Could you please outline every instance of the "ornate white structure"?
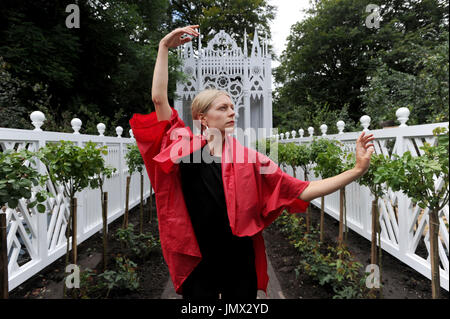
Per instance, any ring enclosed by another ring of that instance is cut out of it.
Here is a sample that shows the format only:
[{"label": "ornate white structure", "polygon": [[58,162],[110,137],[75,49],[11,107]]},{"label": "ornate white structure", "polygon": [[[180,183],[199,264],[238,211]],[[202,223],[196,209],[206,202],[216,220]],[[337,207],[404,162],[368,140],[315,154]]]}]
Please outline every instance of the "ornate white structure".
[{"label": "ornate white structure", "polygon": [[198,40],[198,49],[194,50],[192,42],[185,44],[183,48],[179,47],[179,55],[183,61],[182,71],[188,76],[186,83],[177,83],[176,98],[174,106],[187,126],[194,130],[191,112],[191,103],[195,96],[204,89],[213,88],[227,91],[231,95],[236,111],[236,127],[243,129],[252,128],[256,130],[257,138],[262,138],[261,133],[257,129],[264,128],[265,136],[270,136],[272,132],[272,110],[271,67],[271,55],[268,51],[268,42],[266,37],[260,42],[256,28],[250,56],[247,51],[247,34],[244,32],[244,49],[242,50],[230,36],[222,30],[216,34],[212,40],[207,44],[206,48],[202,48],[201,35]]}]

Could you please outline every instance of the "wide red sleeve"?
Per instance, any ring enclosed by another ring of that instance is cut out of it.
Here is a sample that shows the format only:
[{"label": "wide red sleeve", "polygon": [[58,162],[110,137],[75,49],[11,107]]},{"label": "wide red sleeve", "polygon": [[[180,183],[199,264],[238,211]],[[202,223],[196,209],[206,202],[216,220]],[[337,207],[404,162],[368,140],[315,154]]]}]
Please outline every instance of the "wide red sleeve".
[{"label": "wide red sleeve", "polygon": [[169,120],[158,121],[155,111],[149,114],[134,114],[129,122],[145,165],[152,185],[155,186],[155,171],[157,168],[157,163],[152,159],[157,155],[172,142],[168,136],[169,133],[172,129],[185,126],[184,122],[180,119],[176,110],[172,108],[172,114]]},{"label": "wide red sleeve", "polygon": [[275,220],[286,208],[289,213],[304,213],[310,203],[299,199],[300,194],[307,188],[310,182],[297,179],[284,172],[267,156],[259,154],[260,164],[260,174],[261,178],[260,185],[260,192],[262,207],[262,215],[265,226],[267,226]]}]

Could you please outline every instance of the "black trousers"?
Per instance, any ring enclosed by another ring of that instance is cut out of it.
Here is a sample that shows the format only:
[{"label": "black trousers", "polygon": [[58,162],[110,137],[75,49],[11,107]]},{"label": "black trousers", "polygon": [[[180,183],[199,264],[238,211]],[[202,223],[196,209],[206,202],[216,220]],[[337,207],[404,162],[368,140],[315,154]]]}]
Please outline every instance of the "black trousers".
[{"label": "black trousers", "polygon": [[188,277],[183,284],[183,299],[192,300],[206,300],[211,301],[219,299],[219,293],[222,299],[233,300],[254,300],[257,296],[257,278],[254,261],[254,255],[238,258],[236,256],[228,258],[222,258],[214,260],[203,259]]}]

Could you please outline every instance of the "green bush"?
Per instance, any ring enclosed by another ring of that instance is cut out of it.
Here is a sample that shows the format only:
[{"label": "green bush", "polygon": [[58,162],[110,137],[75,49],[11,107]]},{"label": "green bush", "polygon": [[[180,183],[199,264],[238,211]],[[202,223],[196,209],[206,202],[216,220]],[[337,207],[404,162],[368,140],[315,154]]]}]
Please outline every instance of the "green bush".
[{"label": "green bush", "polygon": [[302,271],[323,286],[328,286],[333,290],[334,294],[333,298],[344,298],[349,299],[365,297],[366,292],[365,283],[366,276],[362,270],[363,265],[356,261],[347,247],[343,246],[332,247],[321,244],[318,239],[319,232],[312,226],[310,233],[306,233],[306,226],[302,218],[298,218],[285,212],[275,221],[275,225],[280,228],[280,231],[286,235],[294,246],[301,254],[301,260],[296,270],[297,277]]},{"label": "green bush", "polygon": [[134,225],[129,223],[128,228],[124,229],[120,228],[116,231],[116,237],[118,241],[122,243],[123,246],[130,250],[131,254],[130,258],[131,257],[135,258],[144,259],[152,252],[156,251],[160,246],[159,239],[155,239],[155,237],[150,233],[141,233],[136,235],[134,231]]}]

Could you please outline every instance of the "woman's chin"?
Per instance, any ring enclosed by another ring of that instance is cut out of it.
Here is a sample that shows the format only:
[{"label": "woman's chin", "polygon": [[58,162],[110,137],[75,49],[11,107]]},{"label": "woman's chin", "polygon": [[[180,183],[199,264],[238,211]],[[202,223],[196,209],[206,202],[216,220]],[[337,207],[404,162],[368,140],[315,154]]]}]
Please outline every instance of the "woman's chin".
[{"label": "woman's chin", "polygon": [[224,130],[226,134],[233,134],[235,129],[234,125],[232,126],[230,125],[226,127],[225,128]]}]

